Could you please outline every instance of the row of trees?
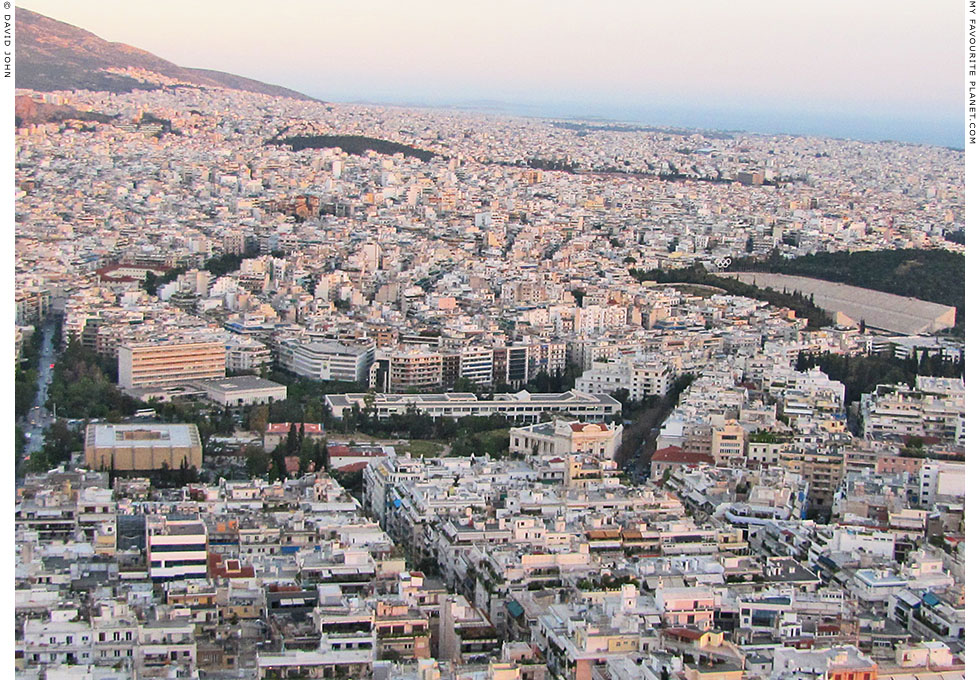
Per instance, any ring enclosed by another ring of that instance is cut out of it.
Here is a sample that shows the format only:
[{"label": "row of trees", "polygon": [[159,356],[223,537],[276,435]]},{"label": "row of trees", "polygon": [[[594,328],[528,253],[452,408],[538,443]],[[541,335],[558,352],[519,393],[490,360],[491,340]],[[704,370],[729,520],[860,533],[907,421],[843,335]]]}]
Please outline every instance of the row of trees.
[{"label": "row of trees", "polygon": [[116,370],[112,364],[97,355],[93,350],[83,347],[77,339],[71,339],[55,366],[48,392],[47,408],[51,409],[56,404],[60,416],[83,419],[101,418],[118,421],[125,416],[133,415],[142,403],[120,391],[114,383]]},{"label": "row of trees", "polygon": [[19,418],[26,417],[33,405],[37,395],[38,385],[38,364],[41,352],[41,347],[43,335],[40,327],[36,327],[28,341],[22,346],[22,356],[15,369],[15,415]]},{"label": "row of trees", "polygon": [[326,428],[333,431],[345,433],[360,432],[371,436],[429,440],[434,439],[454,439],[510,427],[511,423],[505,416],[498,414],[490,416],[468,416],[460,418],[434,417],[424,414],[412,407],[402,414],[394,414],[383,420],[377,417],[376,411],[368,399],[367,408],[361,409],[356,405],[341,418],[329,416],[325,419]]},{"label": "row of trees", "polygon": [[817,366],[832,379],[845,384],[845,399],[847,403],[860,399],[861,394],[870,393],[877,385],[903,383],[914,386],[916,376],[963,377],[965,365],[960,361],[952,361],[945,358],[938,352],[920,352],[919,358],[911,357],[904,360],[891,355],[861,355],[853,356],[831,353],[808,354],[800,352],[795,367],[797,371],[804,371]]},{"label": "row of trees", "polygon": [[57,420],[44,432],[44,445],[40,450],[33,453],[26,466],[27,470],[31,472],[44,472],[68,461],[72,453],[82,450],[84,444],[82,432],[70,429],[64,420]]}]

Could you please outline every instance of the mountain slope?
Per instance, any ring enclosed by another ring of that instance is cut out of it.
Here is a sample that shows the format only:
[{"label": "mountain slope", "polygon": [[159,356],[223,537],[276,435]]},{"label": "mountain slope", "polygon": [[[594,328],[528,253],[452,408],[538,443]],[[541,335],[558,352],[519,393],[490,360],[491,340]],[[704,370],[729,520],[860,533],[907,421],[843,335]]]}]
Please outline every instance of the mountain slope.
[{"label": "mountain slope", "polygon": [[125,75],[109,73],[104,69],[138,68],[196,85],[226,88],[313,101],[315,99],[289,89],[218,71],[181,67],[148,52],[122,43],[110,43],[87,31],[22,8],[15,10],[16,32],[16,87],[45,91],[83,89],[127,92],[136,89],[157,89],[157,85],[141,82]]}]

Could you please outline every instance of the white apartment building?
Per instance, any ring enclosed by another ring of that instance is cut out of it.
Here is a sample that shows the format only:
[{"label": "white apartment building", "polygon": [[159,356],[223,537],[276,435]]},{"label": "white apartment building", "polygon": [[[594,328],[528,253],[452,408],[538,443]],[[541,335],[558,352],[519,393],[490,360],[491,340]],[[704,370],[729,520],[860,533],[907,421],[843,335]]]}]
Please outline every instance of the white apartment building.
[{"label": "white apartment building", "polygon": [[904,384],[894,385],[878,385],[873,392],[861,396],[860,406],[865,436],[871,438],[890,436],[922,436],[937,437],[947,442],[960,446],[965,446],[965,402],[962,380],[919,378],[915,390]]},{"label": "white apartment building", "polygon": [[149,677],[155,669],[167,669],[179,666],[186,668],[197,668],[197,646],[195,636],[195,623],[184,620],[174,621],[155,621],[140,627],[137,667],[140,672],[138,677]]},{"label": "white apartment building", "polygon": [[919,499],[920,505],[927,508],[932,506],[942,497],[965,497],[965,465],[959,462],[939,461],[928,461],[921,466],[919,472]]},{"label": "white apartment building", "polygon": [[493,380],[493,348],[463,348],[459,355],[460,362],[459,367],[459,376],[469,380],[478,385],[491,385]]},{"label": "white apartment building", "polygon": [[608,394],[621,389],[628,390],[630,399],[637,401],[650,396],[665,396],[673,384],[675,373],[672,365],[666,362],[650,358],[621,356],[610,360],[593,359],[591,368],[585,371],[576,381],[576,389],[591,394]]},{"label": "white apartment building", "polygon": [[50,611],[50,620],[28,619],[24,625],[24,657],[33,664],[87,664],[93,662],[93,632],[89,622],[78,620],[78,611],[74,609]]},{"label": "white apartment building", "polygon": [[258,371],[271,364],[272,360],[271,350],[267,345],[255,339],[241,336],[232,336],[226,343],[226,369],[231,372]]}]

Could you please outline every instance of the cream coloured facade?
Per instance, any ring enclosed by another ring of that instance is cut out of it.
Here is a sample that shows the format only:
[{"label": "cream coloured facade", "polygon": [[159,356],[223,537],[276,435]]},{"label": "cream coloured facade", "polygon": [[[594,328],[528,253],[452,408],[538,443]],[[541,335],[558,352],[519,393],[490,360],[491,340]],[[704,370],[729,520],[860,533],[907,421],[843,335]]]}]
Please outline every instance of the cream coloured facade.
[{"label": "cream coloured facade", "polygon": [[730,464],[731,459],[744,456],[745,450],[745,431],[735,420],[727,420],[723,426],[713,428],[711,436],[711,455],[717,465],[726,466]]},{"label": "cream coloured facade", "polygon": [[572,453],[590,453],[602,458],[611,460],[622,441],[623,426],[615,424],[571,422],[564,420],[557,420],[552,422],[520,427],[510,428],[510,452],[526,455],[563,456]]},{"label": "cream coloured facade", "polygon": [[119,384],[124,389],[144,388],[148,386],[179,385],[190,381],[225,377],[226,351],[224,343],[219,341],[195,341],[165,340],[145,343],[124,343],[119,346],[118,362]]},{"label": "cream coloured facade", "polygon": [[179,468],[185,459],[188,466],[200,469],[202,465],[202,445],[196,424],[146,424],[134,425],[90,424],[86,430],[84,453],[86,465],[93,470],[109,469],[113,467],[117,470],[158,470],[165,464],[171,470]]}]

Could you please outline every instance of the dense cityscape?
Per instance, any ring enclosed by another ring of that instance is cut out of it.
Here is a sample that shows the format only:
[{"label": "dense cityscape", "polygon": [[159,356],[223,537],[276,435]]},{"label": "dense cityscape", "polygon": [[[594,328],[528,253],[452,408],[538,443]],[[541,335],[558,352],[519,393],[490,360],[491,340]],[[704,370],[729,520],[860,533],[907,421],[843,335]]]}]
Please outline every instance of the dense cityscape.
[{"label": "dense cityscape", "polygon": [[[965,189],[962,151],[922,145],[514,117],[476,112],[328,103],[192,84],[134,67],[117,73],[147,86],[130,92],[17,89],[15,248],[17,473],[15,600],[17,677],[33,680],[372,678],[378,680],[884,680],[965,678],[965,418],[963,282],[936,263],[962,263]],[[912,291],[802,269],[856,257],[912,280]]]}]

